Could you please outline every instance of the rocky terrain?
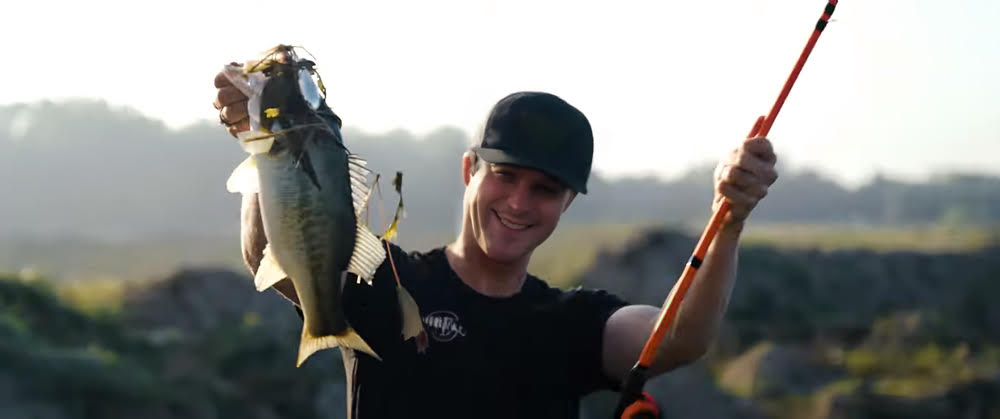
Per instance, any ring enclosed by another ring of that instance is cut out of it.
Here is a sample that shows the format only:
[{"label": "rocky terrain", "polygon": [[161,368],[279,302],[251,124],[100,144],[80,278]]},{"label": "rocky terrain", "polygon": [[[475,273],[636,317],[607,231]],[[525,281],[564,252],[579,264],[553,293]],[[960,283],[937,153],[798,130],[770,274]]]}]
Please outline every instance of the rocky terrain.
[{"label": "rocky terrain", "polygon": [[[1000,293],[1000,246],[967,253],[933,254],[910,252],[779,250],[768,247],[746,247],[741,250],[738,278],[723,328],[710,354],[696,363],[652,381],[648,388],[661,402],[668,417],[729,418],[758,417],[805,418],[1000,418],[1000,307],[994,301]],[[609,289],[633,302],[661,306],[693,249],[696,238],[669,231],[650,231],[618,250],[601,253],[595,267],[581,278],[583,286]],[[591,397],[591,409],[611,411],[607,398]]]},{"label": "rocky terrain", "polygon": [[[739,277],[721,334],[707,356],[647,384],[670,418],[1000,418],[1000,307],[992,302],[1000,292],[1000,247],[965,253],[936,254],[901,252],[780,250],[749,245],[741,251]],[[256,293],[245,275],[223,270],[183,270],[160,280],[131,282],[123,290],[119,310],[82,311],[56,296],[59,282],[10,276],[0,279],[0,418],[196,418],[334,418],[344,416],[342,367],[336,351],[321,352],[302,369],[293,368],[300,320],[281,297],[272,292]],[[694,246],[695,238],[657,229],[638,236],[619,249],[602,252],[595,266],[580,278],[581,286],[607,288],[633,302],[660,305]],[[608,392],[591,395],[584,402],[584,418],[608,418],[617,396]]]}]

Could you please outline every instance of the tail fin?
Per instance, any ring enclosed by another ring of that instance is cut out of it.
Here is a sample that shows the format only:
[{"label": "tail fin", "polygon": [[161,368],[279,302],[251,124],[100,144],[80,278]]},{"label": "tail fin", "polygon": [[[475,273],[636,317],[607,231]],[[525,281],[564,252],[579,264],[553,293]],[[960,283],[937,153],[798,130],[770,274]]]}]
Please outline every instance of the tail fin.
[{"label": "tail fin", "polygon": [[351,348],[368,354],[381,361],[381,359],[376,353],[352,328],[348,328],[342,335],[331,335],[319,337],[311,336],[303,324],[303,330],[301,338],[297,362],[296,366],[301,367],[308,357],[321,350],[337,347]]}]

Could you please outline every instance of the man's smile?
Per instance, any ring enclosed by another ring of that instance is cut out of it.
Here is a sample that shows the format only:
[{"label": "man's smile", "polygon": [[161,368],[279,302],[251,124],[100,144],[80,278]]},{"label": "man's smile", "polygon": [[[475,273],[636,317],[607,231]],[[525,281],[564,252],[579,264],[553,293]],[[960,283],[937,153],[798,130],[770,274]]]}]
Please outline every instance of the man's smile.
[{"label": "man's smile", "polygon": [[526,229],[532,225],[528,224],[523,224],[517,223],[502,216],[495,210],[491,210],[497,217],[500,222],[506,227],[513,230],[518,230],[518,231]]}]

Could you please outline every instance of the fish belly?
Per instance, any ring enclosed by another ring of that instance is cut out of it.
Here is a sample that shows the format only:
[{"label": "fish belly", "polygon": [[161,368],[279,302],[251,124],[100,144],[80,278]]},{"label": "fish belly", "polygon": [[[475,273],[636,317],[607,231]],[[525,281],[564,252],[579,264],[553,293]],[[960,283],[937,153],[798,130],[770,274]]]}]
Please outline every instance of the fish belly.
[{"label": "fish belly", "polygon": [[340,279],[341,273],[347,266],[353,251],[356,225],[347,170],[347,157],[343,148],[335,144],[325,145],[316,141],[309,141],[303,149],[315,174],[315,181],[303,168],[303,160],[284,152],[275,155],[265,154],[256,156],[260,179],[260,204],[265,233],[276,261],[292,280],[302,308],[306,333],[314,337],[340,335],[348,329],[342,310]]}]

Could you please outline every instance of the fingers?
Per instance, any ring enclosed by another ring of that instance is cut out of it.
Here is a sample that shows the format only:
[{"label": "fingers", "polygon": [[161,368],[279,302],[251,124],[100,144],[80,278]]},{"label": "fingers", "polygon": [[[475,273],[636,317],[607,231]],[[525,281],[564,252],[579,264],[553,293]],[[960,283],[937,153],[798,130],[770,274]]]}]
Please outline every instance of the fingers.
[{"label": "fingers", "polygon": [[220,111],[219,113],[220,121],[226,125],[227,130],[231,135],[235,136],[238,132],[250,130],[247,105],[247,97],[240,91],[232,85],[228,85],[219,88],[213,106]]},{"label": "fingers", "polygon": [[727,166],[722,167],[718,179],[718,184],[731,186],[745,194],[757,200],[763,199],[767,194],[768,187],[771,183],[761,178],[757,175],[751,172],[735,166]]},{"label": "fingers", "polygon": [[223,107],[220,111],[220,118],[228,125],[233,125],[242,121],[248,118],[247,101],[245,100],[239,102],[233,103]]},{"label": "fingers", "polygon": [[216,76],[214,80],[214,84],[216,88],[222,88],[228,86],[232,86],[231,82],[228,79],[223,72],[219,72]]},{"label": "fingers", "polygon": [[220,122],[225,126],[227,130],[232,136],[236,137],[239,132],[250,130],[250,122],[247,109],[247,100],[242,100],[228,105],[221,108],[219,112]]},{"label": "fingers", "polygon": [[[730,153],[720,166],[720,170],[730,165],[751,173],[767,185],[773,184],[776,180],[778,176],[775,167],[777,158],[769,141],[765,138],[754,138],[746,141],[739,147],[731,151]],[[717,178],[720,174],[716,172]]]},{"label": "fingers", "polygon": [[738,147],[730,152],[718,165],[715,172],[715,200],[713,204],[713,209],[717,209],[719,204],[724,200],[730,203],[730,220],[739,221],[745,220],[758,203],[767,196],[769,186],[775,182],[778,176],[775,167],[777,158],[769,140],[763,137],[747,139]]},{"label": "fingers", "polygon": [[238,132],[246,131],[250,129],[247,106],[248,97],[234,86],[226,76],[224,72],[219,72],[215,77],[214,84],[217,89],[217,94],[212,106],[219,111],[219,118],[221,122],[232,136],[237,136]]},{"label": "fingers", "polygon": [[218,89],[216,98],[213,104],[214,107],[221,110],[223,107],[228,106],[241,101],[246,101],[248,100],[247,96],[238,89],[232,86],[226,86]]},{"label": "fingers", "polygon": [[760,200],[760,198],[751,195],[731,184],[725,183],[718,183],[716,190],[716,199],[712,208],[717,208],[722,199],[724,199],[729,202],[731,216],[736,220],[743,220],[747,218],[750,213]]},{"label": "fingers", "polygon": [[226,127],[228,133],[235,137],[241,132],[250,130],[249,119],[245,119],[235,124],[227,124]]},{"label": "fingers", "polygon": [[748,139],[743,143],[742,148],[746,150],[746,151],[759,157],[763,160],[770,163],[776,163],[777,157],[773,149],[771,142],[765,137],[757,137]]},{"label": "fingers", "polygon": [[[224,74],[226,73],[220,71],[215,77],[214,84],[216,88],[221,88],[233,85],[232,84],[228,77]],[[233,61],[228,64],[231,66],[237,66],[242,65]]]},{"label": "fingers", "polygon": [[773,163],[767,161],[754,154],[742,153],[737,158],[735,167],[743,171],[750,173],[762,183],[768,185],[772,184],[777,180],[778,175]]}]

